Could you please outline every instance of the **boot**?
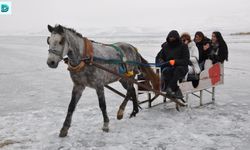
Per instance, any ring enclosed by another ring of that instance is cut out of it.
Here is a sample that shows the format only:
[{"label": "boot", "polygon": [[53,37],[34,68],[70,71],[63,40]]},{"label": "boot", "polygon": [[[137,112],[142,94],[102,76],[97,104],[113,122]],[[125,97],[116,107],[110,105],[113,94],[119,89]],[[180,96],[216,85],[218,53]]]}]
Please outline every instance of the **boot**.
[{"label": "boot", "polygon": [[180,89],[178,87],[178,90],[174,92],[174,98],[179,99],[183,99],[184,97]]},{"label": "boot", "polygon": [[168,88],[164,91],[166,91],[166,95],[171,96],[169,97],[174,97],[175,96],[175,92],[169,87],[166,87]]},{"label": "boot", "polygon": [[168,84],[166,80],[162,79],[161,82],[161,89],[162,91],[166,91],[168,87]]}]

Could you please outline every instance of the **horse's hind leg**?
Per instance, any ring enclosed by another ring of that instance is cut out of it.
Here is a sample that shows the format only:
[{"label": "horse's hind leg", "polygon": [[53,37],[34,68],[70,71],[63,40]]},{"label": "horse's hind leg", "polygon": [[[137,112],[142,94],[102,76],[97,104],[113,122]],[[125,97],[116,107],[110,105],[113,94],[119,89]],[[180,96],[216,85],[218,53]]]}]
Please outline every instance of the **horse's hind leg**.
[{"label": "horse's hind leg", "polygon": [[73,113],[78,102],[81,96],[83,91],[85,88],[85,86],[79,85],[74,85],[72,92],[71,102],[70,103],[68,107],[68,110],[67,115],[62,128],[59,135],[60,137],[64,137],[67,136],[68,130],[70,127]]},{"label": "horse's hind leg", "polygon": [[130,115],[130,119],[132,117],[136,117],[136,115],[139,111],[138,106],[139,106],[138,101],[136,94],[135,89],[132,83],[131,86],[129,90],[128,90],[131,94],[132,102],[133,100],[133,110],[131,114]]},{"label": "horse's hind leg", "polygon": [[109,130],[109,120],[106,109],[106,105],[104,91],[104,86],[99,86],[101,87],[97,87],[96,90],[99,102],[99,106],[102,112],[103,116],[104,122],[102,130],[106,132],[110,131]]},{"label": "horse's hind leg", "polygon": [[135,89],[133,85],[133,84],[130,83],[125,80],[120,80],[120,82],[122,85],[127,91],[126,97],[125,98],[122,104],[121,104],[117,114],[117,118],[120,119],[122,119],[125,108],[127,103],[129,99],[132,99],[133,103],[133,110],[130,116],[131,117],[135,117],[138,112],[139,112],[138,105],[138,101],[136,95]]},{"label": "horse's hind leg", "polygon": [[127,91],[127,94],[124,100],[120,106],[118,111],[117,114],[117,119],[120,120],[123,118],[124,111],[128,101],[130,97],[130,96]]}]

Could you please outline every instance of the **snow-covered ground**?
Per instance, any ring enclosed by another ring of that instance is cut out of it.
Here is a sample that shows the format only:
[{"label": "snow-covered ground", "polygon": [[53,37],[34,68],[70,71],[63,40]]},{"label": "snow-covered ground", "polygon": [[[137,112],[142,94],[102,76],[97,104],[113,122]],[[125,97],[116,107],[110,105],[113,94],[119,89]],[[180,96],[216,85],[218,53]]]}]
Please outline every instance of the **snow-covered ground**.
[{"label": "snow-covered ground", "polygon": [[[1,36],[0,41],[0,134],[0,149],[13,150],[11,149],[48,150],[73,150],[77,149],[88,150],[96,149],[97,150],[138,150],[142,149],[157,150],[184,150],[188,149],[193,150],[247,150],[250,146],[250,84],[249,80],[250,74],[250,63],[249,59],[250,45],[250,36],[226,36],[229,48],[229,62],[225,62],[225,84],[216,88],[216,103],[212,105],[197,107],[199,103],[195,97],[190,97],[191,109],[184,108],[178,113],[174,108],[174,104],[163,104],[149,109],[145,105],[136,118],[128,119],[129,114],[132,110],[131,103],[128,105],[124,119],[120,121],[116,120],[116,113],[121,102],[122,98],[107,90],[106,91],[106,97],[108,113],[110,118],[110,133],[103,133],[101,129],[102,125],[102,117],[101,112],[98,106],[98,101],[94,90],[87,88],[84,92],[75,112],[69,133],[66,138],[59,138],[58,135],[63,123],[65,117],[71,94],[72,84],[65,65],[62,63],[57,70],[47,68],[46,64],[47,52],[46,37],[25,37],[19,36],[7,37]],[[112,42],[123,41],[131,43],[137,47],[144,57],[152,62],[165,37],[153,37],[92,37],[96,41],[112,43]],[[210,102],[210,95],[205,95],[205,101]],[[111,86],[122,89],[120,85],[116,83]],[[158,103],[163,99],[159,98]]]}]

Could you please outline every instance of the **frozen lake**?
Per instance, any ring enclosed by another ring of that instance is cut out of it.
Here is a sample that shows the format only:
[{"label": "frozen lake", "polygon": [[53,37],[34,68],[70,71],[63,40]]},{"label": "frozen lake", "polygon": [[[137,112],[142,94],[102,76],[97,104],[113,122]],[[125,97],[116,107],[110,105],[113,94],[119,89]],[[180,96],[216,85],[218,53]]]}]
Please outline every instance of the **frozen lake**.
[{"label": "frozen lake", "polygon": [[[87,88],[84,92],[73,117],[72,126],[69,131],[68,137],[59,139],[58,135],[64,120],[71,95],[72,83],[65,65],[62,62],[56,70],[48,68],[46,63],[48,46],[46,41],[47,37],[32,36],[0,36],[0,66],[0,149],[13,150],[11,149],[49,150],[53,149],[64,150],[73,149],[129,150],[138,150],[142,149],[157,150],[175,149],[182,150],[190,149],[195,150],[245,150],[250,148],[250,83],[249,79],[250,73],[250,63],[249,59],[250,53],[250,36],[228,36],[224,37],[229,47],[229,62],[225,62],[225,84],[216,88],[216,103],[212,105],[197,107],[199,103],[195,97],[190,97],[191,105],[190,109],[183,108],[181,112],[177,112],[172,104],[164,104],[148,109],[145,105],[136,118],[129,119],[129,114],[132,110],[130,102],[128,105],[124,119],[120,121],[116,120],[116,113],[121,102],[122,98],[106,90],[106,96],[107,108],[110,119],[110,133],[103,133],[101,129],[102,125],[102,116],[98,105],[98,101],[94,90]],[[151,36],[146,37],[138,36],[132,37],[92,37],[91,39],[99,42],[110,43],[121,41],[133,44],[148,61],[153,62],[155,56],[160,49],[160,44],[165,41],[165,37]],[[112,85],[119,89],[122,89],[120,85],[116,83]],[[205,101],[209,102],[210,95],[205,95]]]}]

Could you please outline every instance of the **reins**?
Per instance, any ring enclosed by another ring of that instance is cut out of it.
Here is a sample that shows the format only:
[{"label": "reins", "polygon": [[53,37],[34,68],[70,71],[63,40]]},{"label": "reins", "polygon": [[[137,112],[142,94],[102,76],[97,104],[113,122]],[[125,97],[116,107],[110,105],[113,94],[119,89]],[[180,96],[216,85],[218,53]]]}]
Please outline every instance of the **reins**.
[{"label": "reins", "polygon": [[[68,70],[71,72],[77,73],[84,69],[87,63],[91,65],[95,60],[95,62],[97,61],[102,62],[108,64],[115,64],[120,65],[125,68],[125,71],[123,72],[128,72],[126,65],[128,64],[131,65],[148,67],[152,67],[152,66],[156,67],[160,67],[165,65],[169,62],[159,63],[149,63],[147,64],[136,61],[132,61],[126,60],[123,53],[121,49],[113,44],[104,44],[104,45],[113,47],[119,54],[120,58],[121,59],[107,59],[95,56],[94,57],[94,53],[92,41],[91,42],[88,38],[84,37],[83,40],[84,44],[83,55],[81,62],[76,66],[72,66],[70,63],[68,58],[63,58],[64,62],[68,65]],[[53,53],[54,53],[54,51],[50,51]]]}]

